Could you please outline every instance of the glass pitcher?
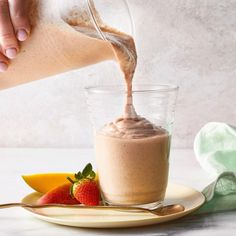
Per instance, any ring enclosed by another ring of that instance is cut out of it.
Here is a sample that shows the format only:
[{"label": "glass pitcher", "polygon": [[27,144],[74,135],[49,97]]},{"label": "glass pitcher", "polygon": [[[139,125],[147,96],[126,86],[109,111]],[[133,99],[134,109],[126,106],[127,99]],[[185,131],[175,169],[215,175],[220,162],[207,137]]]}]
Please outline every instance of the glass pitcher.
[{"label": "glass pitcher", "polygon": [[114,52],[101,29],[105,24],[109,26],[130,35],[133,35],[133,23],[127,2],[124,0],[59,0],[29,0],[29,15],[32,27],[31,37],[27,41],[22,43],[20,52],[16,59],[12,60],[7,72],[0,74],[0,90],[8,88],[71,70],[80,68],[107,60],[115,60]]}]

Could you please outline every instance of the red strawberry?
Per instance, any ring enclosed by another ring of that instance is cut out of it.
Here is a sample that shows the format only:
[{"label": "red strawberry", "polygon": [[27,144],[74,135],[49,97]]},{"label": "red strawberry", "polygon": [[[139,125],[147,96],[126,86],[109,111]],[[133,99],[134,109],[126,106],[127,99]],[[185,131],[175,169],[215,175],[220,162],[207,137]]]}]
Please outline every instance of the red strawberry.
[{"label": "red strawberry", "polygon": [[92,165],[89,163],[84,169],[82,172],[78,172],[75,176],[75,180],[73,180],[69,178],[68,179],[72,184],[73,182],[73,186],[71,189],[71,195],[81,203],[90,206],[94,206],[99,205],[100,195],[100,193],[98,185],[96,181],[94,180],[96,175],[94,171],[92,169]]},{"label": "red strawberry", "polygon": [[66,184],[64,184],[60,186],[55,188],[42,196],[38,201],[37,203],[41,205],[48,204],[68,204],[72,205],[75,204],[79,204],[79,203],[76,199],[71,196],[70,191],[72,184],[70,183]]},{"label": "red strawberry", "polygon": [[98,186],[95,180],[82,180],[81,182],[74,184],[73,190],[73,194],[76,199],[81,203],[90,206],[94,206],[99,205],[100,194]]}]

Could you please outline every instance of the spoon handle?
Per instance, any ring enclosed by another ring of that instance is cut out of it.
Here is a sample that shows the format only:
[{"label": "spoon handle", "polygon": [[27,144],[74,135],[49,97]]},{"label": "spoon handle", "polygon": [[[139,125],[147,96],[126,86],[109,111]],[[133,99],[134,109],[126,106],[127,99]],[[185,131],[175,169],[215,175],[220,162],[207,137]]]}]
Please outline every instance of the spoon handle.
[{"label": "spoon handle", "polygon": [[42,208],[51,208],[55,207],[64,208],[70,208],[85,209],[89,209],[116,210],[120,211],[137,212],[144,212],[153,214],[159,216],[161,216],[173,214],[177,212],[180,212],[184,210],[184,208],[182,205],[178,204],[163,206],[156,209],[151,210],[149,209],[139,207],[121,206],[89,206],[77,205],[57,204],[48,204],[42,205],[18,203],[8,203],[4,204],[0,204],[0,209],[7,208],[16,207],[20,207],[33,209]]},{"label": "spoon handle", "polygon": [[24,204],[20,203],[8,203],[4,204],[0,204],[0,209],[8,208],[15,207],[24,207]]},{"label": "spoon handle", "polygon": [[110,209],[117,210],[123,210],[138,211],[147,212],[151,212],[151,210],[137,207],[121,206],[89,206],[77,205],[59,204],[49,204],[39,205],[33,204],[15,203],[7,203],[5,204],[0,204],[0,209],[6,208],[17,207],[30,208],[34,209],[41,208],[51,208],[55,207],[64,208],[68,208],[87,209],[95,209],[112,210]]},{"label": "spoon handle", "polygon": [[136,212],[140,212],[153,213],[151,210],[143,208],[136,207],[122,206],[85,206],[77,205],[59,204],[49,204],[39,205],[33,204],[15,203],[8,203],[4,204],[0,204],[0,209],[16,207],[28,208],[31,209],[50,208],[57,207],[62,208],[87,209],[91,209],[100,210],[98,209],[107,210],[114,210],[123,211]]}]

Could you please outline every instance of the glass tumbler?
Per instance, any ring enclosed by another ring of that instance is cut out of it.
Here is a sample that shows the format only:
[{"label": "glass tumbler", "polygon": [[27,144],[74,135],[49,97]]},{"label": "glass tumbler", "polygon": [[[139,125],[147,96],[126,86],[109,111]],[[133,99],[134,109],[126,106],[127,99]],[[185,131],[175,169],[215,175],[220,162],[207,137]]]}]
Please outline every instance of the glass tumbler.
[{"label": "glass tumbler", "polygon": [[150,208],[154,208],[161,204],[164,199],[168,180],[169,160],[170,145],[176,100],[178,87],[173,85],[142,85],[133,86],[133,104],[138,116],[146,119],[146,124],[156,130],[155,134],[135,137],[112,136],[109,131],[104,133],[104,127],[113,122],[123,115],[126,101],[126,90],[121,86],[114,86],[92,87],[87,88],[87,96],[88,106],[92,123],[94,128],[95,146],[95,153],[100,187],[103,199],[108,205],[138,206]]}]

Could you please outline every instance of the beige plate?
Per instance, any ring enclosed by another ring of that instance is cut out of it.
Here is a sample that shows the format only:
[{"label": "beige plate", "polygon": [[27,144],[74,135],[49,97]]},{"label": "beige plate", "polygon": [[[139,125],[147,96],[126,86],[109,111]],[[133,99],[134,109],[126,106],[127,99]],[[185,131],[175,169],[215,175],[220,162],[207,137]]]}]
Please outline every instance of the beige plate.
[{"label": "beige plate", "polygon": [[[194,189],[178,184],[169,184],[167,189],[166,198],[164,202],[165,205],[174,203],[181,204],[185,207],[185,211],[167,216],[156,216],[150,213],[134,212],[125,212],[112,210],[92,209],[80,209],[58,208],[53,208],[35,209],[29,210],[34,216],[40,219],[45,221],[62,225],[72,226],[77,227],[100,228],[117,228],[143,226],[147,225],[156,224],[169,221],[182,217],[192,212],[198,208],[204,203],[205,199],[201,193]],[[37,200],[41,195],[35,192],[26,196],[22,201],[23,203],[30,204],[35,204]]]}]

